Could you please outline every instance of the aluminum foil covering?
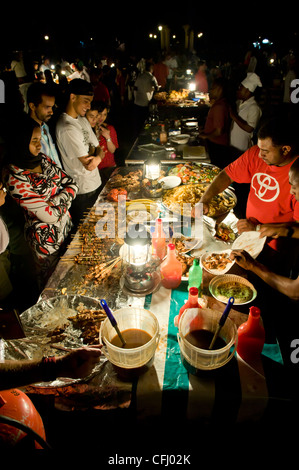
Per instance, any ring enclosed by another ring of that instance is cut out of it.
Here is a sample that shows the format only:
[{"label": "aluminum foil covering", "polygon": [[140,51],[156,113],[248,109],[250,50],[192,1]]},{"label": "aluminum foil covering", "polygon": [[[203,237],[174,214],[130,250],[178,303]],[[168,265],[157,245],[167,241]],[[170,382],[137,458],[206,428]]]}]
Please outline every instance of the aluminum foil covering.
[{"label": "aluminum foil covering", "polygon": [[[74,348],[82,346],[81,330],[73,326],[67,317],[74,316],[82,307],[92,310],[102,309],[98,298],[79,295],[65,295],[42,300],[21,315],[21,320],[26,337],[19,340],[4,341],[3,346],[5,358],[19,360],[40,358],[44,355],[52,355],[59,356],[68,353],[63,350],[53,348],[53,346]],[[121,381],[111,363],[102,355],[89,376],[78,379],[63,377],[59,377],[54,381],[36,383],[22,387],[25,393],[32,395],[50,395],[55,397],[55,408],[68,411],[92,409],[104,409],[127,408],[131,404],[132,382]],[[141,306],[144,299],[135,299],[119,291],[117,298],[112,299],[112,296],[106,298],[108,305],[113,309],[132,304]],[[67,324],[62,335],[56,337],[52,336],[53,330]]]}]

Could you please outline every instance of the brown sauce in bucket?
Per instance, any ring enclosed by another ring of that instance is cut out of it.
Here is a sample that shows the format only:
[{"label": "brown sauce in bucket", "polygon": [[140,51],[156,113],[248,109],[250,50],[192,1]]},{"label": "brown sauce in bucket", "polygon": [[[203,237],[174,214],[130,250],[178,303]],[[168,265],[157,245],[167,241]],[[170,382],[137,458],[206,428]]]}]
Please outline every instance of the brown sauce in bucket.
[{"label": "brown sauce in bucket", "polygon": [[112,345],[125,349],[131,349],[136,348],[142,346],[148,342],[153,338],[150,334],[143,330],[133,328],[122,331],[121,332],[122,336],[126,343],[124,347],[117,333],[110,341]]},{"label": "brown sauce in bucket", "polygon": [[[214,333],[208,330],[200,329],[198,330],[194,330],[188,333],[185,337],[186,341],[187,341],[194,346],[201,349],[206,349],[208,350],[214,335]],[[214,344],[212,350],[219,349],[220,349],[226,346],[226,342],[219,335],[216,339]]]}]

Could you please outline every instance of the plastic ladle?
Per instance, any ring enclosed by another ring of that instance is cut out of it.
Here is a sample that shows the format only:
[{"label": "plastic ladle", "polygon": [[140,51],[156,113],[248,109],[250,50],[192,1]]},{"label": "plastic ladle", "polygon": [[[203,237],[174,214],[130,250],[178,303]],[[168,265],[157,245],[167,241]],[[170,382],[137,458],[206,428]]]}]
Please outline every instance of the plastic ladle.
[{"label": "plastic ladle", "polygon": [[208,349],[210,350],[212,349],[221,329],[225,322],[231,309],[234,302],[234,297],[230,297],[227,304],[225,309],[220,319],[215,332],[212,340]]},{"label": "plastic ladle", "polygon": [[118,327],[116,320],[106,302],[104,299],[101,299],[100,302],[108,317],[112,325],[115,329],[122,343],[122,347],[123,347],[127,344],[126,343]]}]

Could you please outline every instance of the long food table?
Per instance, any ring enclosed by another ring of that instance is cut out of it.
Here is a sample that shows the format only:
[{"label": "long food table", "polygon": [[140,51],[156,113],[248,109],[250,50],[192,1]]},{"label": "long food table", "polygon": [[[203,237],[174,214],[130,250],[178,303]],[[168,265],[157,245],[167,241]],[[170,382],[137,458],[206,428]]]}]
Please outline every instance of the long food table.
[{"label": "long food table", "polygon": [[[118,257],[122,241],[117,237],[100,241],[99,251],[105,249],[116,262],[111,270],[103,274],[103,268],[97,260],[95,251],[88,256],[86,248],[94,245],[94,228],[107,210],[107,195],[110,189],[109,180],[95,205],[88,213],[41,295],[40,303],[63,302],[73,297],[98,299],[105,298],[112,311],[126,306],[146,308],[156,315],[160,328],[160,338],[153,364],[146,373],[132,380],[124,380],[118,375],[110,362],[103,356],[90,377],[79,380],[59,379],[53,382],[30,385],[23,388],[37,406],[49,427],[50,438],[58,446],[68,442],[86,441],[84,426],[91,426],[93,430],[105,423],[108,429],[114,423],[117,429],[125,422],[127,427],[140,425],[155,422],[156,434],[163,433],[164,426],[171,427],[171,423],[196,427],[205,424],[232,425],[238,423],[250,423],[287,414],[291,403],[285,366],[277,340],[272,331],[266,329],[266,342],[260,359],[252,366],[243,361],[236,353],[231,361],[221,368],[211,371],[199,371],[195,374],[191,373],[182,357],[177,337],[178,329],[175,325],[174,320],[188,296],[186,276],[176,290],[166,289],[158,283],[147,295],[135,294],[125,288],[122,281],[122,264]],[[39,337],[39,331],[35,331],[34,318],[25,313],[21,317],[24,323],[29,319],[30,326],[27,338],[14,341],[15,347],[24,355],[34,356],[65,353],[51,348],[59,342],[59,338]],[[202,243],[190,253],[191,257],[199,257],[207,251],[227,249],[228,245],[214,237],[208,223],[202,225]],[[225,305],[210,294],[209,287],[210,280],[215,276],[203,269],[202,295],[209,307],[223,313]],[[234,305],[229,315],[237,327],[247,319],[249,308],[255,302],[245,305]],[[164,221],[169,220],[170,226],[174,219],[157,198],[158,212]],[[125,174],[138,171],[135,166],[116,170],[115,174]],[[235,264],[229,272],[246,277],[246,272]],[[146,424],[146,429],[153,429],[150,425]],[[77,344],[72,336],[73,345]],[[234,217],[231,211],[228,216]]]},{"label": "long food table", "polygon": [[[188,297],[188,283],[186,274],[177,290],[166,289],[157,281],[151,291],[145,294],[137,294],[126,289],[123,280],[122,264],[119,254],[123,241],[117,232],[110,237],[99,240],[95,228],[104,217],[107,223],[119,215],[117,205],[107,199],[113,179],[120,177],[118,186],[123,187],[122,178],[132,175],[133,190],[127,192],[132,199],[140,197],[136,188],[140,189],[140,182],[134,177],[134,173],[142,174],[146,154],[141,147],[151,144],[163,148],[158,140],[160,127],[156,122],[146,125],[133,146],[126,160],[126,166],[118,169],[113,173],[94,206],[90,209],[43,291],[38,305],[21,315],[22,325],[27,337],[8,341],[5,347],[8,357],[18,359],[40,357],[44,355],[65,354],[63,350],[52,348],[56,345],[76,347],[82,343],[82,336],[74,334],[63,336],[45,335],[37,312],[44,311],[48,315],[54,305],[68,309],[69,301],[73,299],[88,303],[90,298],[93,306],[101,299],[105,299],[112,311],[128,306],[148,309],[157,317],[160,328],[160,337],[153,364],[146,373],[132,380],[122,380],[104,354],[90,377],[77,379],[58,378],[55,382],[34,384],[23,388],[33,401],[43,418],[50,443],[56,447],[97,445],[99,437],[102,444],[104,434],[113,432],[113,445],[116,449],[124,442],[132,444],[141,431],[145,439],[143,444],[147,446],[150,435],[152,447],[169,442],[169,436],[180,435],[180,442],[191,442],[209,426],[209,430],[222,429],[235,424],[245,426],[256,423],[286,419],[291,411],[291,393],[288,374],[275,332],[265,324],[266,341],[259,361],[252,365],[247,364],[235,353],[233,359],[224,366],[213,371],[198,371],[194,375],[183,359],[177,337],[178,329],[175,323],[175,318]],[[200,157],[194,161],[204,165],[209,163],[209,158],[191,130],[189,142],[183,145],[172,142],[169,135],[169,144],[175,148],[176,158],[161,157],[162,174],[168,175],[169,170],[180,164],[192,163],[192,151],[197,150]],[[231,246],[216,238],[213,229],[214,219],[207,218],[198,237],[202,240],[189,254],[191,260],[207,252],[226,250]],[[210,294],[209,283],[215,276],[203,269],[202,290],[201,294],[208,308],[223,312],[225,305]],[[237,327],[247,319],[250,306],[258,302],[264,294],[258,289],[256,301],[245,305],[234,305],[229,315]],[[167,209],[159,197],[152,201],[156,206],[155,217],[160,215],[167,227],[174,228],[177,221],[176,215]],[[247,277],[247,273],[235,263],[228,273]],[[187,123],[195,124],[193,116],[182,119],[180,132],[186,132]],[[233,222],[235,214],[231,211],[218,219],[232,218]],[[146,222],[148,227],[154,227],[154,219]],[[98,329],[91,340],[98,342]],[[168,129],[173,129],[172,123],[168,120]],[[171,445],[177,443],[171,439]],[[183,221],[181,230],[185,229]]]}]

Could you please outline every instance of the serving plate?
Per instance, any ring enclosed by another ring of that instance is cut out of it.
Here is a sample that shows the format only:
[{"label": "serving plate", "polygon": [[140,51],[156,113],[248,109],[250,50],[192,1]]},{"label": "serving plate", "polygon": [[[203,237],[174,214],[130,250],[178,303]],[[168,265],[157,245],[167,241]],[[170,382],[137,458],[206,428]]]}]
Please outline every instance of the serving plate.
[{"label": "serving plate", "polygon": [[[244,305],[249,303],[253,301],[257,296],[257,292],[252,283],[251,283],[246,279],[242,277],[237,275],[227,274],[223,274],[212,279],[209,284],[209,289],[212,296],[217,300],[223,303],[227,303],[230,297],[233,296],[235,300],[234,299],[234,304],[240,305]],[[220,295],[217,291],[220,286],[226,283],[239,283],[245,286],[250,288],[252,292],[252,296],[250,298],[243,301],[239,298],[233,295],[233,290],[231,290],[229,294],[225,296]]]},{"label": "serving plate", "polygon": [[163,184],[163,188],[166,189],[171,189],[176,187],[180,185],[181,183],[182,182],[180,177],[174,175],[171,175],[163,177],[159,181]]},{"label": "serving plate", "polygon": [[168,175],[172,175],[179,176],[181,179],[183,184],[197,183],[201,183],[203,184],[207,183],[211,183],[216,176],[220,173],[221,169],[214,165],[208,163],[200,162],[185,162],[187,163],[177,165],[169,170]]},{"label": "serving plate", "polygon": [[208,272],[215,275],[221,275],[226,273],[231,269],[235,262],[235,260],[230,260],[230,262],[225,262],[224,264],[219,261],[219,266],[223,265],[223,268],[219,267],[218,269],[210,268],[206,266],[206,263],[212,255],[217,255],[213,258],[215,258],[222,255],[226,256],[228,259],[231,252],[231,250],[224,250],[220,251],[214,251],[208,252],[202,255],[200,260],[201,264],[202,267]]},{"label": "serving plate", "polygon": [[170,138],[171,141],[177,144],[184,144],[188,143],[189,139],[190,139],[190,135],[188,134],[179,134]]},{"label": "serving plate", "polygon": [[[183,215],[186,217],[191,217],[192,209],[200,200],[209,184],[190,184],[188,185],[184,185],[165,191],[162,197],[162,204],[164,208],[173,213]],[[235,207],[237,200],[235,193],[229,189],[225,189],[222,193],[214,197],[210,205],[208,215],[206,216],[214,218],[227,213]]]}]

